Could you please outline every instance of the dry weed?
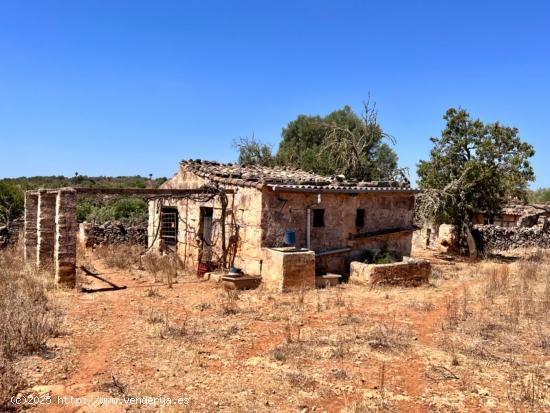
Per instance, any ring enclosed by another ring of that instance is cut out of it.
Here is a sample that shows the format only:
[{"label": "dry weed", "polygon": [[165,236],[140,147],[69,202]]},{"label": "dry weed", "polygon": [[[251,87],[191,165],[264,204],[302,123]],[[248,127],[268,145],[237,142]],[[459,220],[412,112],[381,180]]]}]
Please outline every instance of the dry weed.
[{"label": "dry weed", "polygon": [[139,264],[139,259],[142,248],[141,246],[124,244],[119,244],[115,245],[103,245],[97,246],[94,250],[94,254],[97,258],[101,259],[110,267],[130,271]]},{"label": "dry weed", "polygon": [[13,359],[19,355],[35,353],[45,349],[47,339],[60,333],[61,315],[49,299],[47,289],[52,287],[51,281],[46,281],[46,277],[51,275],[44,273],[39,273],[32,267],[23,263],[22,252],[20,245],[15,245],[0,252],[0,291],[4,292],[0,297],[0,407],[5,406],[8,401],[4,397],[15,395],[23,383],[21,379],[11,365]]},{"label": "dry weed", "polygon": [[371,348],[381,351],[391,351],[396,352],[401,351],[409,347],[413,338],[412,334],[409,330],[395,326],[395,323],[388,324],[382,323],[378,323],[370,329],[367,334],[367,342]]}]

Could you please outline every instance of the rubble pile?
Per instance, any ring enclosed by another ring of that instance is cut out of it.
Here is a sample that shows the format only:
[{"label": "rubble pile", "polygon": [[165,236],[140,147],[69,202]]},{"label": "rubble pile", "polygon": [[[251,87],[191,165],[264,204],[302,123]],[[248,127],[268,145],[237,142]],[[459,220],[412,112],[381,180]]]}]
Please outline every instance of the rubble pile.
[{"label": "rubble pile", "polygon": [[540,218],[538,224],[531,227],[504,227],[493,225],[478,225],[474,226],[473,234],[480,249],[487,252],[493,250],[506,250],[524,247],[533,247],[550,248],[550,228],[548,220]]},{"label": "rubble pile", "polygon": [[118,244],[147,245],[147,224],[128,226],[118,221],[109,221],[103,224],[86,224],[86,246],[103,245]]}]

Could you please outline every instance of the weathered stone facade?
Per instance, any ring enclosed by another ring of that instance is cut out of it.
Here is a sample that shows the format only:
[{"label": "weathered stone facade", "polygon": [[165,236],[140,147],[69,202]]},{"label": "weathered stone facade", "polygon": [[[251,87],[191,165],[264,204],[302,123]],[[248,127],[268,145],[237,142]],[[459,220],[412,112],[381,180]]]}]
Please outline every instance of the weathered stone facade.
[{"label": "weathered stone facade", "polygon": [[427,223],[416,231],[414,232],[412,242],[415,249],[429,249],[447,253],[453,251],[458,251],[458,237],[456,229],[454,225],[444,224],[439,225]]},{"label": "weathered stone facade", "polygon": [[358,283],[375,284],[388,284],[411,285],[416,285],[428,282],[431,274],[431,265],[429,261],[409,258],[405,257],[403,261],[394,263],[384,264],[371,264],[355,261],[351,263],[350,281]]},{"label": "weathered stone facade", "polygon": [[57,283],[62,284],[68,287],[74,287],[76,282],[76,242],[77,228],[76,205],[76,191],[72,189],[64,189],[57,192],[56,197],[55,230],[55,238],[54,259],[55,279]]},{"label": "weathered stone facade", "polygon": [[[296,240],[295,247],[307,248],[315,252],[316,273],[336,272],[349,273],[349,263],[368,249],[383,249],[391,251],[400,257],[410,254],[415,191],[389,183],[327,184],[314,184],[328,178],[294,170],[251,167],[247,168],[236,165],[222,165],[211,163],[182,162],[180,169],[174,177],[163,184],[162,188],[197,188],[214,184],[220,188],[229,190],[225,224],[228,244],[232,246],[230,264],[241,268],[248,275],[261,275],[264,256],[263,249],[282,246],[285,231],[294,231]],[[196,270],[201,259],[201,208],[213,208],[212,249],[213,259],[221,255],[221,205],[218,197],[206,201],[168,197],[149,201],[149,245],[156,249],[161,248],[162,239],[159,234],[161,223],[161,211],[166,207],[176,208],[178,213],[178,235],[177,252],[188,269]],[[363,222],[358,222],[358,209],[364,214]],[[318,214],[317,210],[323,210],[321,222],[314,215]],[[298,184],[293,180],[297,177],[308,184]]]},{"label": "weathered stone facade", "polygon": [[27,262],[36,262],[37,242],[37,223],[38,201],[38,193],[34,192],[25,192],[25,216],[24,231],[25,235],[24,246],[24,257]]},{"label": "weathered stone facade", "polygon": [[74,287],[76,278],[76,233],[77,229],[76,212],[76,190],[69,188],[52,190],[27,191],[25,195],[24,256],[27,263],[34,263],[41,271],[52,271],[57,283],[70,287]]},{"label": "weathered stone facade", "polygon": [[44,190],[38,192],[37,232],[37,268],[48,270],[53,268],[55,242],[55,217],[57,193],[55,192]]}]

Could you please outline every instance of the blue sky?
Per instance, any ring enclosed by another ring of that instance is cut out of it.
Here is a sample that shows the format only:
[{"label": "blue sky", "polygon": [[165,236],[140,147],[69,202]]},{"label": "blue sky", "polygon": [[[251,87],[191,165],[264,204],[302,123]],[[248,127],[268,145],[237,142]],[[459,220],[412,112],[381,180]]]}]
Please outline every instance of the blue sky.
[{"label": "blue sky", "polygon": [[376,1],[173,1],[0,1],[0,141],[3,155],[0,164],[0,177],[81,173],[89,175],[141,175],[172,176],[180,159],[199,158],[232,161],[237,157],[230,144],[235,137],[253,134],[276,147],[282,128],[299,114],[324,114],[348,104],[358,111],[370,92],[377,104],[380,124],[397,139],[396,149],[402,166],[410,166],[413,179],[416,162],[428,156],[430,136],[438,135],[444,125],[441,117],[450,106],[461,106],[486,122],[497,120],[519,128],[522,138],[535,146],[537,153],[533,161],[538,179],[532,187],[550,186],[550,121],[550,1],[480,1]]}]

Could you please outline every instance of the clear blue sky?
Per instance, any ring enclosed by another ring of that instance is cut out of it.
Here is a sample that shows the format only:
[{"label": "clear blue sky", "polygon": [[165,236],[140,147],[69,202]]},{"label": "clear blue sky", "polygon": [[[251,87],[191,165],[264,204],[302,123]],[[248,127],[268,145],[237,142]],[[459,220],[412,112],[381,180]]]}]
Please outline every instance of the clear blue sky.
[{"label": "clear blue sky", "polygon": [[114,175],[173,175],[180,159],[201,158],[232,162],[237,157],[230,143],[237,136],[254,135],[277,146],[282,128],[299,114],[324,114],[348,104],[358,111],[369,92],[378,105],[380,125],[397,138],[396,150],[401,164],[414,170],[418,160],[428,156],[430,136],[438,135],[443,127],[442,115],[449,106],[462,106],[484,121],[498,121],[519,127],[522,138],[535,146],[537,154],[533,162],[538,179],[533,186],[550,186],[550,1],[394,1],[172,1],[0,1],[0,177],[61,174]]}]

